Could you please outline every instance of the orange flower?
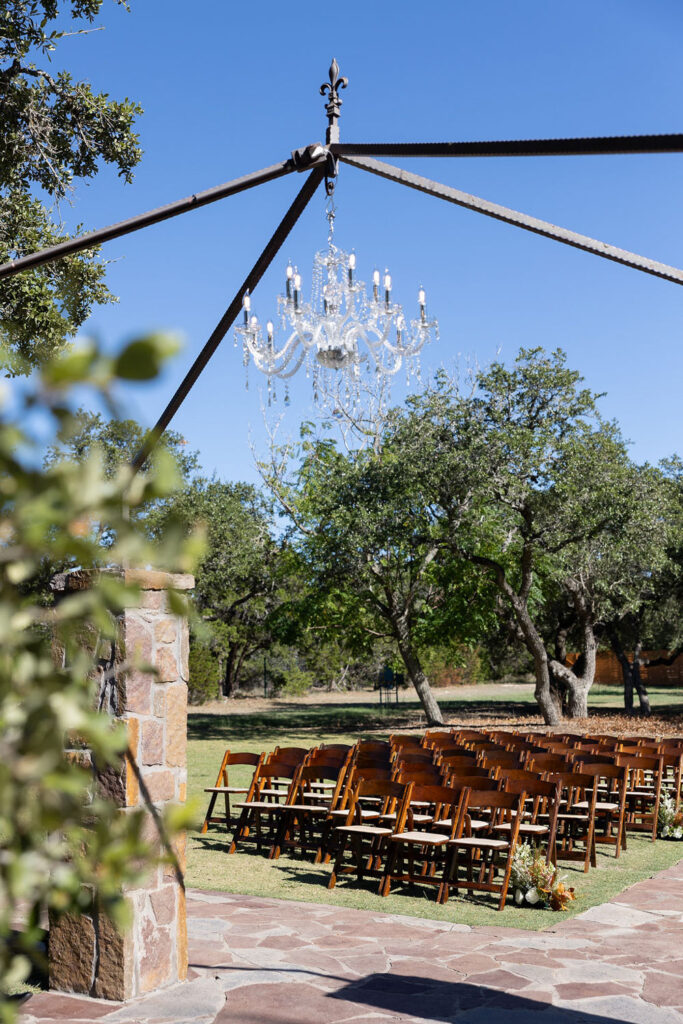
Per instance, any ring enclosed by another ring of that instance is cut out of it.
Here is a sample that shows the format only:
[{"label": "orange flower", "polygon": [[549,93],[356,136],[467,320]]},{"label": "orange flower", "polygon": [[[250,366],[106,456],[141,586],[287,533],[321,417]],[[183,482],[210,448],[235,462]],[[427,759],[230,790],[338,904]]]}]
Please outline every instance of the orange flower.
[{"label": "orange flower", "polygon": [[562,911],[566,910],[569,903],[576,899],[573,887],[565,887],[564,883],[560,882],[553,888],[544,890],[549,897],[550,906],[555,911]]}]

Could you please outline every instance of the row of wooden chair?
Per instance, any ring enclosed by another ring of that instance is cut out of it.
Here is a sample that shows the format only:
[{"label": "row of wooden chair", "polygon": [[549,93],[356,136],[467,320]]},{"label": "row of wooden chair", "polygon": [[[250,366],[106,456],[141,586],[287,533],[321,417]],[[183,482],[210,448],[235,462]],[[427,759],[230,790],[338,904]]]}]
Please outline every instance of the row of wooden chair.
[{"label": "row of wooden chair", "polygon": [[[260,852],[267,843],[272,859],[285,850],[314,852],[316,862],[335,860],[329,885],[333,887],[339,874],[375,875],[380,877],[380,893],[387,894],[393,881],[438,886],[437,899],[445,903],[450,891],[471,888],[500,893],[500,906],[504,906],[513,852],[518,839],[544,845],[548,861],[581,860],[586,871],[596,863],[596,842],[613,846],[617,858],[626,847],[628,831],[647,831],[655,838],[662,784],[672,787],[680,801],[683,742],[591,736],[549,736],[539,733],[452,729],[427,732],[422,735],[393,734],[388,741],[360,741],[356,744],[298,748],[278,748],[269,755],[226,752],[210,800],[202,831],[221,821],[230,827],[230,795],[245,797],[234,807],[240,811],[229,852],[250,839]],[[232,765],[254,768],[250,786],[232,786],[227,772]],[[225,817],[213,813],[220,794],[225,798]]]}]

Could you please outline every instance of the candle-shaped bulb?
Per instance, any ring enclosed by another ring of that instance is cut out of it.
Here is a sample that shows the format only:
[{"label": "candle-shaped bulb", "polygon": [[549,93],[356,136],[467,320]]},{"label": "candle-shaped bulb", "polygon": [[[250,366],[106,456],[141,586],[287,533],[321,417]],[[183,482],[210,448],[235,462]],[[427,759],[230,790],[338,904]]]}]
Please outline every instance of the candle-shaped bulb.
[{"label": "candle-shaped bulb", "polygon": [[418,300],[420,307],[424,307],[426,300],[426,296],[424,288],[420,288],[418,294]]},{"label": "candle-shaped bulb", "polygon": [[250,297],[248,293],[246,293],[243,298],[243,306],[244,310],[248,313],[251,308],[251,302]]},{"label": "candle-shaped bulb", "polygon": [[272,341],[274,330],[274,326],[272,321],[268,321],[266,327],[268,338]]},{"label": "candle-shaped bulb", "polygon": [[348,261],[348,266],[351,271],[355,270],[356,264],[356,257],[355,253],[350,253]]},{"label": "candle-shaped bulb", "polygon": [[373,285],[377,287],[379,287],[380,281],[380,273],[378,270],[374,270],[373,275]]},{"label": "candle-shaped bulb", "polygon": [[294,284],[295,290],[299,291],[301,287],[301,275],[297,273],[294,276]]},{"label": "candle-shaped bulb", "polygon": [[388,271],[385,271],[384,282],[384,286],[386,291],[390,291],[392,282],[391,281],[391,277]]},{"label": "candle-shaped bulb", "polygon": [[250,324],[251,330],[255,332],[258,328],[259,324],[258,323],[258,319],[256,315],[255,315],[251,317]]},{"label": "candle-shaped bulb", "polygon": [[286,270],[286,276],[289,280],[293,277],[294,271],[293,267],[290,262],[287,267]]}]

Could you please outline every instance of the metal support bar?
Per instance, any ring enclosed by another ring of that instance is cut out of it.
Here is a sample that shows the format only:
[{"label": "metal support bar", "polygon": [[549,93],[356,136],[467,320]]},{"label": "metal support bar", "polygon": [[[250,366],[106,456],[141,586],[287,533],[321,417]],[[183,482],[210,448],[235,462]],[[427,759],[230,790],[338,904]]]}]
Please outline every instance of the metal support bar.
[{"label": "metal support bar", "polygon": [[156,423],[145,439],[143,446],[132,461],[132,467],[137,472],[142,466],[156,445],[212,356],[240,313],[245,292],[252,293],[289,234],[324,177],[325,167],[315,166],[251,270],[238,290],[226,311]]},{"label": "metal support bar", "polygon": [[45,249],[19,258],[0,267],[0,279],[83,250],[209,204],[296,171],[307,170],[317,162],[324,162],[327,158],[327,152],[319,143],[293,152],[290,159],[176,201],[109,226],[96,230]]},{"label": "metal support bar", "polygon": [[678,133],[663,134],[529,140],[411,143],[334,143],[329,147],[336,156],[450,157],[533,156],[621,154],[677,152],[683,152],[683,133]]},{"label": "metal support bar", "polygon": [[683,286],[683,270],[661,263],[557,226],[420,176],[386,163],[366,158],[341,156],[342,162],[474,211],[622,264]]}]

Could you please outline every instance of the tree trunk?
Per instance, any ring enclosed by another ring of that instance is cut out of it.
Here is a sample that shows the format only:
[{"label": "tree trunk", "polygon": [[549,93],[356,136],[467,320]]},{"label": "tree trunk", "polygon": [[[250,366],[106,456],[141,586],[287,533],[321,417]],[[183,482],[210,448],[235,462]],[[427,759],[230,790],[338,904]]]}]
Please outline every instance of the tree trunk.
[{"label": "tree trunk", "polygon": [[617,658],[622,671],[623,689],[624,708],[628,715],[633,713],[633,681],[632,666],[624,650],[619,637],[615,629],[610,628],[609,632],[611,649]]},{"label": "tree trunk", "polygon": [[409,635],[404,623],[398,623],[396,627],[398,647],[408,675],[418,695],[427,719],[427,724],[431,726],[444,724],[442,713],[431,689],[428,678],[421,665],[419,657],[412,647]]},{"label": "tree trunk", "polygon": [[225,661],[225,670],[222,683],[222,692],[224,697],[228,698],[232,697],[235,688],[236,674],[237,650],[232,644],[229,649],[228,655]]},{"label": "tree trunk", "polygon": [[556,687],[552,684],[546,651],[544,647],[542,653],[538,658],[534,653],[534,663],[536,682],[534,695],[546,725],[554,726],[559,724],[562,719],[562,705],[560,695]]},{"label": "tree trunk", "polygon": [[588,717],[587,697],[590,687],[584,684],[577,677],[577,685],[568,689],[567,717],[571,719],[584,718]]},{"label": "tree trunk", "polygon": [[525,601],[524,601],[510,589],[504,591],[511,601],[516,620],[522,633],[526,646],[533,658],[536,682],[534,695],[546,725],[554,726],[560,724],[562,717],[561,700],[557,689],[553,686],[547,653],[544,643],[533,623]]}]

